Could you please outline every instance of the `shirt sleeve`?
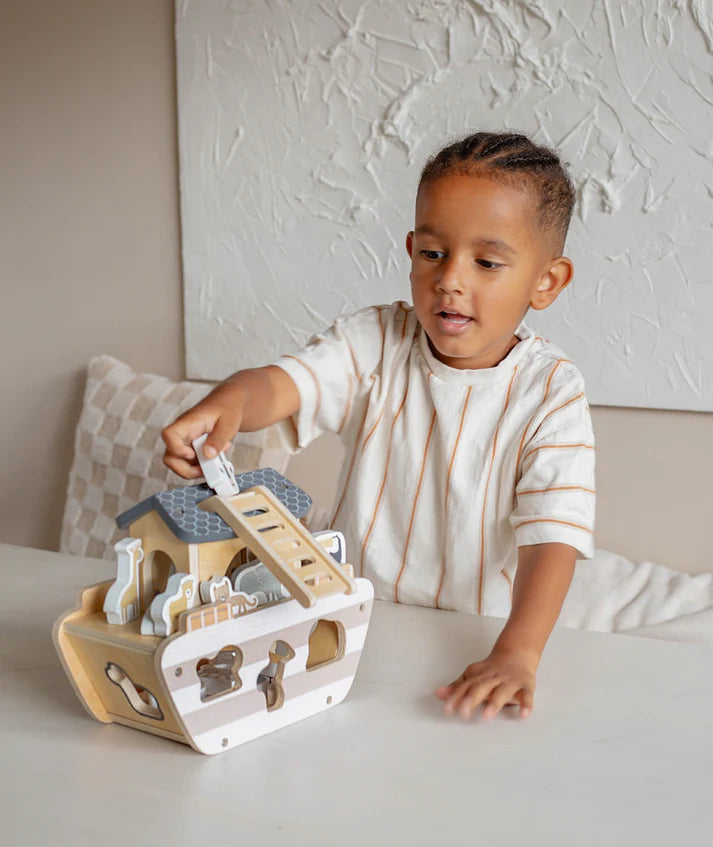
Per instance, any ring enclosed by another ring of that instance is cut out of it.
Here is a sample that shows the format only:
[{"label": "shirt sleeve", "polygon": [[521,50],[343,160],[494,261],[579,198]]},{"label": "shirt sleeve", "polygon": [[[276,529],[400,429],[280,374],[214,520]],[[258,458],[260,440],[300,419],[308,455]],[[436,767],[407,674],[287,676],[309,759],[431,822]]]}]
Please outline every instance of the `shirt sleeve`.
[{"label": "shirt sleeve", "polygon": [[510,519],[515,532],[517,546],[554,542],[569,544],[578,551],[578,558],[590,558],[594,555],[595,471],[594,435],[582,377],[576,367],[563,370],[561,378],[557,381],[531,426],[532,434],[523,446],[518,465],[518,479],[515,492],[515,506]]},{"label": "shirt sleeve", "polygon": [[283,369],[294,381],[300,397],[300,408],[296,415],[280,423],[280,432],[286,447],[292,452],[299,451],[324,432],[335,432],[341,435],[358,412],[374,373],[379,368],[384,344],[383,307],[371,307],[348,317],[340,318],[326,331],[313,337],[304,348],[295,354],[283,356],[273,363]]}]

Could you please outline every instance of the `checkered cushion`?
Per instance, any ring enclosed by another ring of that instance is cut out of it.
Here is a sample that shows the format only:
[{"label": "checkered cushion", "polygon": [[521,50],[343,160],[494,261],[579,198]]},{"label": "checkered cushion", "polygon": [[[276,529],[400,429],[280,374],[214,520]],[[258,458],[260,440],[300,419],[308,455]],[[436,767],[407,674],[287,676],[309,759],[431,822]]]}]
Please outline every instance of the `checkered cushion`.
[{"label": "checkered cushion", "polygon": [[[164,444],[160,436],[161,429],[201,399],[212,387],[209,383],[175,382],[159,376],[136,373],[127,365],[105,354],[90,360],[82,410],[75,434],[74,461],[70,472],[59,551],[89,557],[114,559],[113,544],[127,532],[116,529],[116,516],[150,495],[186,482],[163,465]],[[290,456],[283,448],[276,427],[253,433],[241,433],[236,437],[230,458],[238,472],[271,466],[283,474]]]}]

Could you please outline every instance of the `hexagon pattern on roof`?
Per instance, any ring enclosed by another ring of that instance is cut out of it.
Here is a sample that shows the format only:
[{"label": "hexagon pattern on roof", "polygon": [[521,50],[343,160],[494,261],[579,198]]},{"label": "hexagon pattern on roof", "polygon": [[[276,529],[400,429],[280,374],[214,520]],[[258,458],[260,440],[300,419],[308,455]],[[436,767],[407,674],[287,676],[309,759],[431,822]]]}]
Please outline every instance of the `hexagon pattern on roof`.
[{"label": "hexagon pattern on roof", "polygon": [[[214,491],[203,483],[196,485],[187,485],[155,494],[118,516],[116,521],[119,528],[126,528],[149,511],[155,510],[178,538],[186,543],[201,543],[235,538],[234,532],[218,514],[199,509],[199,503],[214,495]],[[256,485],[264,485],[298,518],[307,513],[312,503],[310,496],[271,467],[235,474],[241,491]]]}]

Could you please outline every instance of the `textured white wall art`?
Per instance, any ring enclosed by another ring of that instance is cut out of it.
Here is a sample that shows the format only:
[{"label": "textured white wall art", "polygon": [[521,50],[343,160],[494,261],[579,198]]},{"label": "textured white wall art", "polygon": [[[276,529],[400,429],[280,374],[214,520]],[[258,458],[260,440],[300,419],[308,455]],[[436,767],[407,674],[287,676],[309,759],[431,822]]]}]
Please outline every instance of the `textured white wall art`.
[{"label": "textured white wall art", "polygon": [[530,313],[530,322],[581,365],[592,404],[713,410],[713,76],[713,4],[708,0],[469,0],[413,0],[320,0],[178,0],[176,10],[187,370],[193,378],[220,378],[240,367],[265,363],[296,348],[338,316],[366,305],[409,298],[404,236],[413,223],[413,204],[419,171],[427,156],[455,137],[479,129],[517,128],[559,149],[570,165],[580,200],[567,245],[577,271],[573,285],[547,313]]}]

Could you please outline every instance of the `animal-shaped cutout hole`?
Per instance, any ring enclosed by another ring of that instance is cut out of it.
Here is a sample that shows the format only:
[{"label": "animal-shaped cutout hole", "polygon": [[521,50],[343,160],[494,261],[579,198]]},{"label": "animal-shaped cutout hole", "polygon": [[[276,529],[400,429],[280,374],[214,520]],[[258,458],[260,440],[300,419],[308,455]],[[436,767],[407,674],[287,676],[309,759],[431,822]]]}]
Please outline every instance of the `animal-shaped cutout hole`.
[{"label": "animal-shaped cutout hole", "polygon": [[143,716],[158,720],[163,720],[163,715],[156,697],[146,688],[133,682],[126,672],[118,665],[112,662],[108,662],[105,668],[105,672],[110,681],[120,688],[134,711]]},{"label": "animal-shaped cutout hole", "polygon": [[344,656],[346,639],[343,625],[338,621],[319,619],[311,631],[308,642],[309,649],[306,667],[308,672],[340,659]]},{"label": "animal-shaped cutout hole", "polygon": [[200,698],[203,701],[211,700],[237,690],[243,685],[239,675],[239,669],[243,661],[243,655],[239,648],[233,645],[227,645],[220,650],[212,660],[206,657],[200,659],[196,666],[196,672],[201,685]]},{"label": "animal-shaped cutout hole", "polygon": [[282,683],[286,663],[295,657],[295,652],[289,644],[282,640],[276,640],[272,645],[269,651],[269,664],[259,673],[256,683],[256,687],[263,692],[266,698],[267,711],[273,711],[281,708],[284,702],[284,689]]}]

